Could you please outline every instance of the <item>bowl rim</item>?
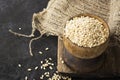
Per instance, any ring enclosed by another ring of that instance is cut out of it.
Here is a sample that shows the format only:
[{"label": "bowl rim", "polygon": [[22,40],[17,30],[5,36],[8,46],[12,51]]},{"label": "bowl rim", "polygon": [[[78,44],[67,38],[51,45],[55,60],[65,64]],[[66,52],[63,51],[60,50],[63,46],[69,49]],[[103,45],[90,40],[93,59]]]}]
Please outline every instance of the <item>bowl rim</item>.
[{"label": "bowl rim", "polygon": [[80,47],[81,48],[93,48],[98,47],[105,44],[105,43],[109,41],[110,33],[110,29],[106,21],[101,18],[98,16],[91,14],[85,13],[87,14],[79,14],[70,18],[69,20],[68,18],[68,21],[74,19],[72,18],[83,16],[87,17],[87,16],[91,18],[94,18],[100,21],[101,23],[102,21],[102,25],[105,27],[107,27],[108,31],[108,36],[106,40],[106,41],[99,45],[91,47],[78,46],[77,44],[72,42],[67,36],[66,38],[64,34],[63,37],[64,38],[68,39],[68,41],[76,46]]}]

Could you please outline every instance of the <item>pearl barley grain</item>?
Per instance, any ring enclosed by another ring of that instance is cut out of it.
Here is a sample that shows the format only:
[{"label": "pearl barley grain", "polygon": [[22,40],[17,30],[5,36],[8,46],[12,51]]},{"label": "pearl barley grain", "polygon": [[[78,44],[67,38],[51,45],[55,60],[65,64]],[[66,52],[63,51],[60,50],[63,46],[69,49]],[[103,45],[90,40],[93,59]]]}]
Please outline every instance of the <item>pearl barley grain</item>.
[{"label": "pearl barley grain", "polygon": [[36,66],[35,69],[36,71],[38,68],[38,66]]},{"label": "pearl barley grain", "polygon": [[40,50],[39,53],[39,54],[43,54]]},{"label": "pearl barley grain", "polygon": [[69,21],[67,21],[66,26],[64,30],[64,33],[65,37],[69,38],[71,41],[79,46],[86,47],[91,47],[89,48],[97,46],[105,42],[107,39],[109,35],[109,29],[103,26],[102,22],[101,22],[98,20],[94,18],[91,18],[87,16],[87,17],[82,16],[80,17],[76,17]]},{"label": "pearl barley grain", "polygon": [[48,47],[44,49],[46,50],[46,51],[50,49]]},{"label": "pearl barley grain", "polygon": [[32,69],[30,68],[28,68],[27,71],[32,71]]},{"label": "pearl barley grain", "polygon": [[18,63],[18,67],[21,67],[23,65],[19,64]]},{"label": "pearl barley grain", "polygon": [[18,28],[20,30],[23,28]]}]

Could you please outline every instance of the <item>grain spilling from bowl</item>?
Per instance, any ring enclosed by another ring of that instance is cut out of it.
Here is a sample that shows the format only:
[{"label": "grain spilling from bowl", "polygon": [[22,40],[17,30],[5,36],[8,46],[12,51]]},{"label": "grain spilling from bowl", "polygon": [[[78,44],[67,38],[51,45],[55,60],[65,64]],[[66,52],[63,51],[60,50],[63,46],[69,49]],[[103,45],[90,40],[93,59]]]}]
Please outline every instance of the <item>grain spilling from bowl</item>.
[{"label": "grain spilling from bowl", "polygon": [[71,40],[71,41],[79,46],[86,47],[91,47],[89,48],[93,47],[98,46],[106,41],[109,35],[109,29],[102,25],[104,24],[97,19],[93,18],[86,16],[88,17],[82,16],[80,17],[76,17],[69,21],[68,20],[64,29],[64,33],[65,37],[66,37]]}]

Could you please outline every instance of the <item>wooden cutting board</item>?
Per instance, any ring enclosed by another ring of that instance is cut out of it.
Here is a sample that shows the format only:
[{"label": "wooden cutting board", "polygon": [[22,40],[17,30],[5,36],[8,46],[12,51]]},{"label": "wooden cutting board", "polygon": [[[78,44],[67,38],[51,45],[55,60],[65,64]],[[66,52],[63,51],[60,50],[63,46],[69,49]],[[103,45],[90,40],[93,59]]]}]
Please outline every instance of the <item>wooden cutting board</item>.
[{"label": "wooden cutting board", "polygon": [[[65,52],[66,54],[66,52],[62,39],[61,41],[59,37],[58,39],[58,47],[57,62],[57,68],[60,73],[63,73],[74,76],[75,78],[75,76],[78,77],[90,76],[91,77],[107,77],[120,76],[120,48],[115,46],[112,47],[108,47],[108,48],[105,52],[103,56],[105,57],[101,59],[104,59],[103,65],[101,67],[94,71],[84,73],[80,72],[80,73],[75,71],[66,65],[66,62],[65,64],[63,59],[62,59]],[[111,39],[110,42],[114,41],[114,39]],[[96,67],[95,65],[94,67]]]}]

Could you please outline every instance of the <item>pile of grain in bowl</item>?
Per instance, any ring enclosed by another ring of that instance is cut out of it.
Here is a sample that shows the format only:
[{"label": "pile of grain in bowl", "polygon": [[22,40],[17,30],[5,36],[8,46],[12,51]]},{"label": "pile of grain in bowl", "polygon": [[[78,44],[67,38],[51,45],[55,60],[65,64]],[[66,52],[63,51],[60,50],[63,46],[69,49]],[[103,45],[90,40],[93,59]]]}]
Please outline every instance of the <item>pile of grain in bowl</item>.
[{"label": "pile of grain in bowl", "polygon": [[93,47],[98,46],[106,41],[109,35],[109,29],[103,26],[102,22],[101,22],[97,19],[86,16],[86,17],[84,16],[80,16],[82,17],[76,17],[72,19],[69,21],[68,20],[64,29],[64,36],[71,40],[71,41],[79,46],[84,47],[91,47],[89,48]]}]

